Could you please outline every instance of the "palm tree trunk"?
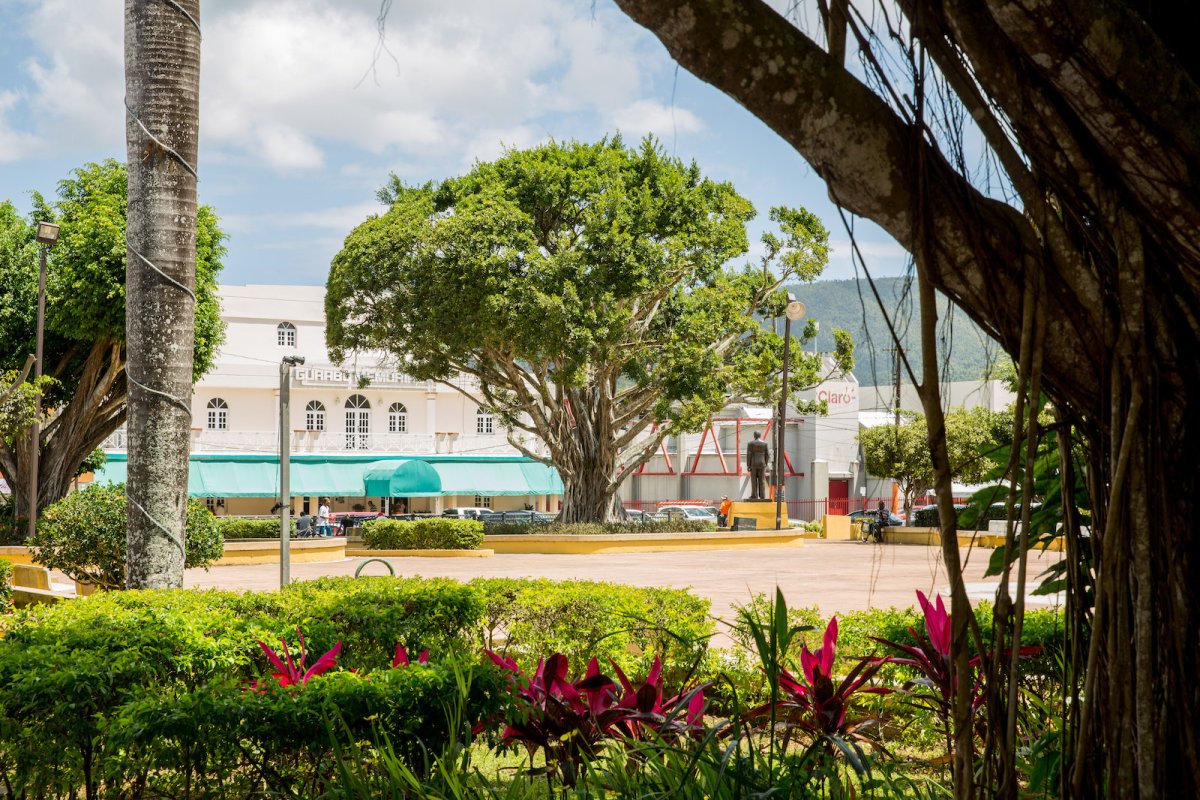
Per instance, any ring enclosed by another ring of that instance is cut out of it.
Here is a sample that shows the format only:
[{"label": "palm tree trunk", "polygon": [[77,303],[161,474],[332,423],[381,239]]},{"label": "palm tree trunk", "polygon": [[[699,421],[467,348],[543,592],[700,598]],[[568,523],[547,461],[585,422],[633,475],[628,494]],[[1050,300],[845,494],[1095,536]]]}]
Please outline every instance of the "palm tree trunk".
[{"label": "palm tree trunk", "polygon": [[193,356],[195,284],[196,172],[200,51],[199,0],[125,0],[125,30],[128,178],[126,303],[129,455],[127,492],[129,497],[127,586],[133,589],[182,586],[184,558],[183,532],[187,490]]}]

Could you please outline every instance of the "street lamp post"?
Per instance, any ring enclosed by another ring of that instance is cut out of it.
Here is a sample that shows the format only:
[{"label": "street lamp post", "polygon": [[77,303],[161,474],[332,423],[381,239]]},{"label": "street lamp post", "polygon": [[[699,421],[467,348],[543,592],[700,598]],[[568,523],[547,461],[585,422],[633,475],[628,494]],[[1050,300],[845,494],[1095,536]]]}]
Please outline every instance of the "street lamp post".
[{"label": "street lamp post", "polygon": [[789,292],[787,305],[785,310],[784,349],[782,376],[782,389],[779,403],[777,441],[775,452],[776,498],[776,530],[782,528],[783,506],[785,499],[785,480],[783,471],[785,463],[783,455],[785,443],[785,427],[788,392],[788,381],[791,335],[791,322],[803,319],[807,308]]},{"label": "street lamp post", "polygon": [[[43,358],[46,272],[48,250],[58,241],[60,226],[49,222],[38,222],[35,240],[39,245],[39,270],[38,303],[36,329],[36,353],[34,385],[38,386],[43,373]],[[30,504],[28,526],[28,534],[30,538],[35,534],[38,515],[41,395],[39,391],[35,391],[34,420],[31,429],[32,438],[30,457]]]},{"label": "street lamp post", "polygon": [[280,363],[280,425],[279,429],[280,467],[280,582],[281,588],[290,584],[290,513],[291,509],[290,480],[290,375],[291,367],[305,364],[305,358],[301,356],[284,356]]}]

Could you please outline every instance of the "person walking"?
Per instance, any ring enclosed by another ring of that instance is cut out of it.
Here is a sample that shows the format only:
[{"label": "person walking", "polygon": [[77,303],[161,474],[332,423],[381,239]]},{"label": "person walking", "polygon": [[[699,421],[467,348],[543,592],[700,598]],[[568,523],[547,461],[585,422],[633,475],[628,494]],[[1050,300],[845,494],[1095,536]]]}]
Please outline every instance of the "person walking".
[{"label": "person walking", "polygon": [[317,518],[319,536],[328,538],[332,537],[331,514],[327,498],[321,498]]}]

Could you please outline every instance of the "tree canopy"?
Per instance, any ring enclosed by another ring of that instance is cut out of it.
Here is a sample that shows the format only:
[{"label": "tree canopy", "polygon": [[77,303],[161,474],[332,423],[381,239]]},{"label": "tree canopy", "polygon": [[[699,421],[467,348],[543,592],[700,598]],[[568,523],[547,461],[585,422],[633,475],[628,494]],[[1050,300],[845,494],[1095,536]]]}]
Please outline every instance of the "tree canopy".
[{"label": "tree canopy", "polygon": [[[126,168],[112,159],[83,165],[60,182],[53,201],[35,192],[30,218],[22,219],[11,202],[0,202],[0,340],[6,344],[0,352],[0,371],[19,369],[35,348],[38,271],[38,254],[34,239],[37,220],[53,221],[61,225],[60,239],[48,254],[44,373],[56,382],[47,389],[43,403],[53,412],[42,432],[39,490],[40,507],[62,497],[81,462],[125,421],[125,238]],[[216,290],[225,238],[213,208],[201,206],[197,215],[197,303],[193,377],[197,379],[212,366],[223,332]],[[27,441],[19,437],[0,446],[0,471],[14,490],[20,514],[28,508]]]},{"label": "tree canopy", "polygon": [[[333,263],[327,291],[327,340],[335,360],[358,348],[392,352],[411,375],[454,385],[497,414],[517,447],[558,467],[566,485],[565,519],[606,519],[621,512],[612,501],[619,484],[671,432],[700,427],[714,411],[733,401],[774,397],[783,341],[760,322],[783,311],[783,283],[815,280],[827,259],[827,233],[815,215],[801,209],[772,209],[779,232],[764,236],[762,262],[733,269],[726,264],[749,250],[745,226],[755,209],[728,184],[703,177],[698,166],[670,158],[650,139],[631,149],[614,137],[595,144],[557,143],[515,152],[436,185],[407,186],[394,179],[380,195],[391,208],[353,230]],[[796,389],[818,383],[820,359],[797,353]],[[840,365],[850,367],[849,340],[840,338]],[[468,389],[453,381],[461,372],[478,380]],[[547,445],[549,458],[535,451],[534,436]]]},{"label": "tree canopy", "polygon": [[[924,415],[913,412],[903,412],[900,426],[884,425],[864,429],[858,437],[863,449],[865,467],[870,474],[896,480],[904,500],[905,510],[911,510],[916,499],[934,488],[934,471],[928,443],[928,432]],[[979,483],[986,479],[996,466],[993,454],[999,446],[1011,440],[1011,415],[976,407],[971,409],[955,408],[946,412],[946,439],[951,471],[955,480],[969,484]]]}]

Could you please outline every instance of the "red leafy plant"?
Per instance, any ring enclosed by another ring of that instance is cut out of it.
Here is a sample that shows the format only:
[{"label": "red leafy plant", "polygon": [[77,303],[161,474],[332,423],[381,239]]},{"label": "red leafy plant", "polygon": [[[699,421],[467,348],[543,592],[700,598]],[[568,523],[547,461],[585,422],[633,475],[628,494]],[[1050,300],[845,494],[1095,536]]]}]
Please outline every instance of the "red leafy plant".
[{"label": "red leafy plant", "polygon": [[[336,666],[342,645],[340,641],[322,656],[310,667],[306,667],[307,655],[306,644],[302,633],[297,627],[297,634],[299,642],[300,656],[298,661],[293,659],[288,643],[281,636],[282,657],[260,639],[258,644],[275,669],[273,676],[282,687],[303,686],[313,677],[320,675]],[[260,689],[258,682],[252,682],[252,688]]]},{"label": "red leafy plant", "polygon": [[[507,724],[502,734],[504,743],[522,743],[531,757],[539,750],[544,752],[548,774],[558,773],[564,785],[575,786],[587,761],[595,756],[606,738],[637,738],[642,724],[664,735],[672,735],[698,728],[702,719],[703,697],[700,689],[664,702],[661,681],[661,663],[656,659],[650,675],[640,688],[635,688],[617,665],[612,663],[621,681],[619,685],[601,672],[596,657],[590,660],[582,678],[573,682],[568,679],[569,666],[567,657],[557,653],[539,661],[533,676],[527,676],[512,659],[485,651],[496,665],[510,674],[518,716]],[[686,710],[677,707],[686,699]]]},{"label": "red leafy plant", "polygon": [[[815,737],[814,745],[837,746],[857,769],[862,766],[862,753],[857,743],[862,742],[882,751],[882,743],[865,733],[867,727],[878,722],[875,718],[851,716],[857,696],[868,694],[887,694],[891,689],[866,685],[882,665],[882,661],[859,660],[855,667],[840,681],[835,681],[833,673],[838,633],[837,618],[833,616],[825,630],[822,646],[813,653],[803,644],[800,656],[801,674],[798,678],[785,669],[779,669],[778,686],[780,699],[775,706],[776,720],[789,731],[798,730]],[[769,704],[751,713],[758,717],[770,710]]]},{"label": "red leafy plant", "polygon": [[[397,643],[395,654],[392,663],[392,668],[406,667],[410,666],[410,660],[406,649],[402,644]],[[417,665],[423,666],[428,665],[429,655],[429,649],[424,649],[417,658]]]},{"label": "red leafy plant", "polygon": [[[920,677],[905,684],[903,689],[910,693],[912,703],[929,708],[940,718],[948,742],[953,742],[949,730],[957,681],[953,675],[951,653],[951,618],[940,595],[932,602],[918,589],[916,593],[924,618],[925,635],[910,626],[908,630],[917,643],[914,647],[878,637],[870,637],[875,641],[902,654],[869,660],[881,665],[887,663],[907,666],[916,670]],[[986,658],[978,654],[969,661],[972,674],[971,707],[973,721],[978,735],[986,735],[986,720],[979,712],[985,703],[984,672],[979,668]],[[1042,648],[1034,646],[1024,646],[1019,649],[1019,657],[1029,657],[1040,652]]]}]

